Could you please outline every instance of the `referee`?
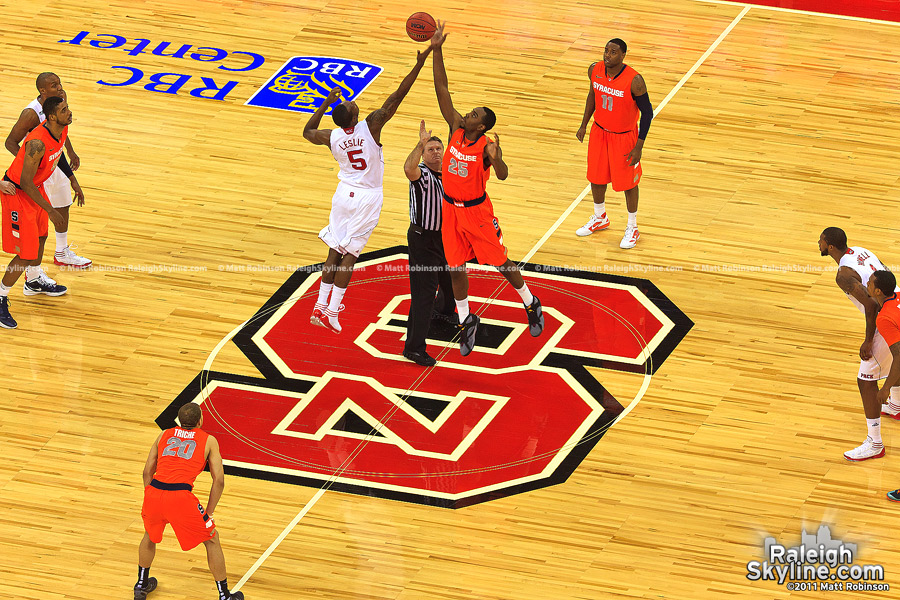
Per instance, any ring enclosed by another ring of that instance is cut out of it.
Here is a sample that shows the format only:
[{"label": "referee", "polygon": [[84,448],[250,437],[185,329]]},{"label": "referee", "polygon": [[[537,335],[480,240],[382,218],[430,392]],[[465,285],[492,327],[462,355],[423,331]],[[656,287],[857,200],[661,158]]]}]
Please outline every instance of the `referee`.
[{"label": "referee", "polygon": [[432,136],[430,131],[426,131],[424,120],[420,124],[419,141],[407,158],[404,165],[405,174],[410,181],[410,226],[407,234],[409,255],[411,302],[407,325],[407,337],[403,352],[404,357],[422,366],[432,366],[437,363],[426,351],[426,338],[431,322],[435,301],[436,291],[440,302],[435,316],[450,322],[456,322],[454,297],[441,237],[442,203],[443,191],[441,177],[443,146],[440,138]]}]

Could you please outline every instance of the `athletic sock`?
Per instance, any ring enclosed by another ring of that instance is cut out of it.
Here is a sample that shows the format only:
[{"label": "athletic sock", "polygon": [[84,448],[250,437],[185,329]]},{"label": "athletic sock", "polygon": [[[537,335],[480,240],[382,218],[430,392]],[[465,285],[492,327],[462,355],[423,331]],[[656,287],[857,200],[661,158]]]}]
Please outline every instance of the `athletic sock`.
[{"label": "athletic sock", "polygon": [[343,298],[347,288],[341,288],[335,285],[334,285],[331,291],[331,296],[330,301],[328,305],[328,310],[336,314],[339,312],[341,304]]},{"label": "athletic sock", "polygon": [[26,281],[32,281],[38,277],[40,273],[39,267],[31,266],[26,266],[25,273]]},{"label": "athletic sock", "polygon": [[139,566],[138,575],[138,579],[136,587],[146,587],[149,577],[149,573],[150,567],[146,568]]},{"label": "athletic sock", "polygon": [[531,305],[533,301],[534,297],[525,283],[522,288],[515,289],[520,296],[525,306],[527,307]]},{"label": "athletic sock", "polygon": [[868,431],[868,436],[872,439],[873,443],[880,445],[882,444],[881,431],[880,425],[881,417],[874,419],[866,419]]},{"label": "athletic sock", "polygon": [[216,581],[216,585],[218,590],[219,596],[219,600],[228,600],[231,598],[231,594],[228,589],[227,578],[220,581]]},{"label": "athletic sock", "polygon": [[594,203],[594,215],[598,218],[602,217],[606,213],[605,205],[605,201],[600,203]]},{"label": "athletic sock", "polygon": [[637,223],[636,220],[637,216],[637,212],[628,212],[627,228],[628,227],[637,227]]},{"label": "athletic sock", "polygon": [[56,253],[59,254],[63,252],[68,246],[67,237],[67,232],[56,232]]},{"label": "athletic sock", "polygon": [[462,324],[470,313],[469,308],[469,304],[467,296],[464,300],[455,300],[456,305],[457,309],[459,322]]},{"label": "athletic sock", "polygon": [[1,283],[0,284],[0,297],[7,297],[11,288],[6,286]]},{"label": "athletic sock", "polygon": [[[896,411],[900,411],[900,386],[896,386],[891,388],[890,393],[890,397],[888,403],[890,409]],[[2,295],[1,291],[0,295]]]},{"label": "athletic sock", "polygon": [[327,284],[323,282],[320,285],[318,296],[317,305],[323,305],[328,306],[329,301],[329,297],[332,291],[333,284]]}]

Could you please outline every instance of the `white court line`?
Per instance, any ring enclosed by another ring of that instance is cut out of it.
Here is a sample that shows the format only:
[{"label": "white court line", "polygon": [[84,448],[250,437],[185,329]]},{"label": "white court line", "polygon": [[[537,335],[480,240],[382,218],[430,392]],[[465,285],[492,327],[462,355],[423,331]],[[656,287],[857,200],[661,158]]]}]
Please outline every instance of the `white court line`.
[{"label": "white court line", "polygon": [[900,25],[898,22],[886,20],[827,13],[797,9],[778,7],[756,4],[749,4],[727,0],[692,0],[698,2],[719,4],[735,6],[743,6],[772,11],[807,15],[837,19],[879,24],[895,25]]},{"label": "white court line", "polygon": [[[751,5],[744,5],[743,9],[682,78],[663,100],[659,104],[654,111],[654,119],[667,104],[717,47],[751,8]],[[589,183],[575,200],[571,203],[566,210],[522,260],[522,262],[527,262],[553,234],[589,192],[591,188]]]},{"label": "white court line", "polygon": [[[243,586],[324,494],[328,486],[325,485],[305,504],[303,508],[286,527],[231,590],[236,592]],[[751,6],[746,6],[741,12],[721,34],[657,107],[654,113],[655,117],[730,32],[749,10]],[[559,227],[565,219],[590,190],[589,184],[563,214],[535,245],[522,261],[527,262],[541,247]],[[637,404],[648,388],[650,375],[645,375],[645,380],[637,396],[616,420],[614,424],[631,411]],[[217,353],[244,325],[243,323],[225,337],[214,350],[204,367],[208,371]]]}]

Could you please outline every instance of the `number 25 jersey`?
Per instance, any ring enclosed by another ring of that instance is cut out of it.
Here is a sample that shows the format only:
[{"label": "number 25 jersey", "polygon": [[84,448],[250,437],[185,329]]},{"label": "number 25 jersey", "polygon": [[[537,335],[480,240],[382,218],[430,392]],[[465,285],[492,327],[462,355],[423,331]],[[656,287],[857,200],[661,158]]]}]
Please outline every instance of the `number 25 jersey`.
[{"label": "number 25 jersey", "polygon": [[374,139],[365,120],[362,120],[352,127],[344,129],[339,128],[331,131],[330,142],[331,150],[340,167],[338,177],[343,182],[356,187],[372,189],[381,189],[383,185],[384,163],[382,148]]},{"label": "number 25 jersey", "polygon": [[451,201],[465,202],[484,198],[486,193],[486,183],[490,176],[490,168],[484,168],[484,150],[487,143],[487,137],[483,134],[474,141],[469,141],[465,136],[464,128],[459,128],[452,134],[443,157],[442,180],[444,196]]}]

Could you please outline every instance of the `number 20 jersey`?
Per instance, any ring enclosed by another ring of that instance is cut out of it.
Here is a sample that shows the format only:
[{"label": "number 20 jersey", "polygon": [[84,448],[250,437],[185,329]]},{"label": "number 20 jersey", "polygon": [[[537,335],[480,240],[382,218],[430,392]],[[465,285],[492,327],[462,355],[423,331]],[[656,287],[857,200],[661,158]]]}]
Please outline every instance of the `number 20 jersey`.
[{"label": "number 20 jersey", "polygon": [[383,185],[384,163],[382,148],[374,139],[365,120],[352,127],[344,129],[339,128],[331,131],[330,142],[331,150],[340,167],[338,177],[343,182],[356,187],[372,189],[381,189]]},{"label": "number 20 jersey", "polygon": [[203,471],[206,462],[205,455],[205,448],[209,434],[197,428],[187,429],[176,427],[165,430],[162,435],[158,447],[158,462],[154,478],[164,483],[184,483],[192,485],[197,476]]}]

